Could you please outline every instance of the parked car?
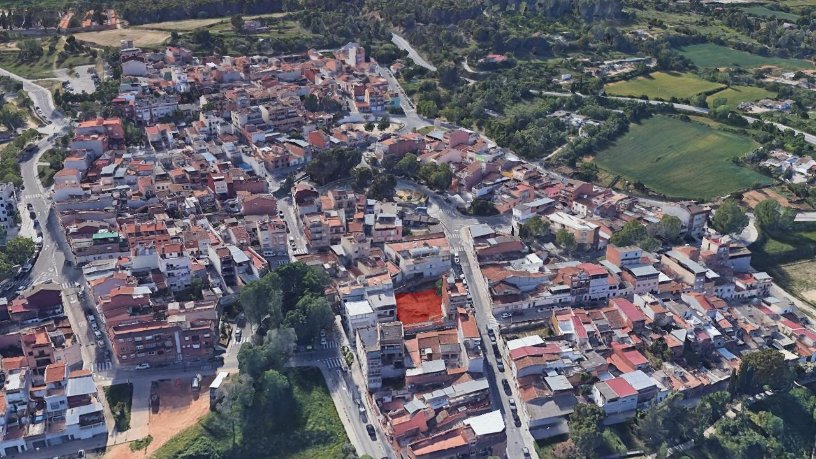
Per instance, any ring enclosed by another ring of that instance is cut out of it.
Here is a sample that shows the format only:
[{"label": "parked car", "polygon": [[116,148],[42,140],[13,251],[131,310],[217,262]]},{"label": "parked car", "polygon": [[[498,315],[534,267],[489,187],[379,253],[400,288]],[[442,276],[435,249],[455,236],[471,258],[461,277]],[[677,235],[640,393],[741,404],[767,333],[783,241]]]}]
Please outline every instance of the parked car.
[{"label": "parked car", "polygon": [[508,396],[512,394],[511,387],[509,383],[506,379],[502,379],[502,384],[505,394],[508,395]]},{"label": "parked car", "polygon": [[373,426],[374,425],[368,424],[366,425],[366,429],[369,435],[372,440],[376,440],[376,432]]},{"label": "parked car", "polygon": [[523,456],[525,459],[530,458],[531,458],[531,455],[529,450],[526,446],[522,448]]},{"label": "parked car", "polygon": [[496,365],[498,371],[503,373],[505,370],[505,368],[503,362],[499,360]]},{"label": "parked car", "polygon": [[511,410],[515,412],[517,409],[517,407],[515,399],[511,397],[512,398],[509,398],[508,402]]},{"label": "parked car", "polygon": [[151,368],[149,363],[140,363],[142,364],[138,364],[135,368],[137,370],[142,370]]},{"label": "parked car", "polygon": [[105,347],[105,343],[104,340],[100,340],[102,339],[96,341],[96,342],[99,347]]}]

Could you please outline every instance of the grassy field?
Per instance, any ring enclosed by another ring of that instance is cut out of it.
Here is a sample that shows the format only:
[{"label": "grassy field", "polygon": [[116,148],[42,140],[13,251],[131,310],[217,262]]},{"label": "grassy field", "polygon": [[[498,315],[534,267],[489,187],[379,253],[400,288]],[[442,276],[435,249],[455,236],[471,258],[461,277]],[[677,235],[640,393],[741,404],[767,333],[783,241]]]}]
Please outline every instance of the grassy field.
[{"label": "grassy field", "polygon": [[665,72],[655,72],[649,75],[638,77],[634,79],[607,84],[605,90],[607,94],[616,96],[637,97],[646,96],[651,99],[669,100],[673,97],[680,98],[687,98],[703,92],[712,91],[722,87],[723,85],[707,81],[689,73]]},{"label": "grassy field", "polygon": [[54,56],[43,55],[41,58],[34,62],[28,63],[23,63],[17,62],[17,52],[0,52],[0,67],[6,70],[16,74],[24,78],[31,79],[54,78],[53,67],[53,62]]},{"label": "grassy field", "polygon": [[133,27],[134,29],[151,30],[176,31],[181,32],[192,31],[199,28],[208,27],[223,22],[228,22],[228,18],[211,18],[209,19],[193,19],[155,23],[144,24]]},{"label": "grassy field", "polygon": [[798,59],[762,56],[714,44],[707,43],[686,46],[679,49],[681,53],[699,67],[733,67],[754,68],[764,66],[773,66],[790,70],[809,69],[813,68],[813,64],[806,60]]},{"label": "grassy field", "polygon": [[[349,441],[319,369],[294,369],[286,372],[293,387],[299,413],[292,413],[292,425],[287,433],[271,432],[264,432],[263,445],[276,444],[281,446],[270,449],[264,457],[273,458],[314,459],[330,459],[341,457],[342,446]],[[191,451],[196,450],[201,451],[204,444],[212,451],[221,451],[220,457],[230,456],[232,438],[226,430],[215,428],[217,413],[211,413],[204,417],[200,422],[177,435],[154,453],[153,459],[170,459],[182,457],[191,457]],[[239,431],[237,442],[238,448],[252,448],[250,444],[256,442],[257,438],[243,438]],[[244,457],[260,457],[248,455]]]},{"label": "grassy field", "polygon": [[752,266],[759,270],[768,272],[781,287],[792,292],[809,303],[816,305],[816,250],[816,232],[811,225],[797,224],[792,230],[782,233],[768,234],[763,232],[758,240],[748,247],[752,252]]},{"label": "grassy field", "polygon": [[766,7],[758,5],[744,8],[743,9],[745,12],[756,16],[768,18],[769,17],[776,16],[777,18],[782,19],[789,21],[795,21],[799,19],[799,16],[795,14],[772,10]]},{"label": "grassy field", "polygon": [[752,150],[756,145],[752,140],[738,135],[721,131],[708,125],[692,121],[688,122],[665,116],[656,116],[631,126],[629,131],[612,146],[595,157],[596,163],[602,168],[633,181],[639,181],[653,191],[675,198],[690,198],[706,200],[755,186],[769,184],[772,180],[753,171],[736,165],[730,160]]},{"label": "grassy field", "polygon": [[754,101],[766,98],[775,98],[776,94],[763,88],[748,86],[732,86],[716,93],[709,95],[706,99],[709,108],[713,107],[715,100],[721,98],[726,100],[725,106],[732,110],[736,109],[739,104],[743,102]]},{"label": "grassy field", "polygon": [[160,30],[134,29],[116,29],[93,32],[76,33],[75,37],[80,40],[97,44],[101,46],[112,47],[119,47],[122,40],[133,40],[134,46],[143,47],[157,46],[161,44],[170,37],[170,33],[166,31]]}]

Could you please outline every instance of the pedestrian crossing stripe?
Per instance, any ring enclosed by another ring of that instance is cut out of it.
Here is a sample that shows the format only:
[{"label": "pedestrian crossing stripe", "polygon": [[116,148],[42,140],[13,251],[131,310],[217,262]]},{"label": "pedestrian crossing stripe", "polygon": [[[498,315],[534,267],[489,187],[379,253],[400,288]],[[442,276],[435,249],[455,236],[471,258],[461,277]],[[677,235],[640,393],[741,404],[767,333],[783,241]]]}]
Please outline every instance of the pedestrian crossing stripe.
[{"label": "pedestrian crossing stripe", "polygon": [[106,361],[104,362],[96,362],[93,364],[94,372],[105,371],[109,371],[112,367],[112,362],[110,361]]},{"label": "pedestrian crossing stripe", "polygon": [[330,369],[335,369],[340,368],[342,367],[342,363],[340,359],[338,358],[334,358],[330,359],[325,359],[321,361]]}]

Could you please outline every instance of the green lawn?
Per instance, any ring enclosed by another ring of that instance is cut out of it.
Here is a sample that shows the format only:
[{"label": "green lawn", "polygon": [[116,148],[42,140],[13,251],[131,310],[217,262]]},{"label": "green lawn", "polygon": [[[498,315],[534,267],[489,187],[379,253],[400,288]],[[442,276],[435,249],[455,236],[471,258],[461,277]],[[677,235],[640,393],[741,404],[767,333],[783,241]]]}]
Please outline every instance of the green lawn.
[{"label": "green lawn", "polygon": [[706,200],[740,190],[772,183],[771,179],[752,170],[735,165],[731,159],[742,155],[757,147],[756,143],[745,137],[722,131],[708,125],[692,121],[683,121],[667,116],[657,116],[631,126],[630,131],[609,148],[599,153],[595,158],[596,163],[602,168],[633,181],[639,181],[653,191],[674,198],[689,198]]},{"label": "green lawn", "polygon": [[743,8],[744,12],[757,16],[767,18],[774,16],[778,17],[777,18],[789,21],[796,21],[800,18],[798,15],[770,9],[763,6],[756,5],[754,6]]},{"label": "green lawn", "polygon": [[44,55],[34,62],[28,63],[21,63],[17,61],[18,52],[0,52],[0,67],[8,71],[16,74],[24,78],[30,79],[53,78],[54,74],[52,69],[54,56]]},{"label": "green lawn", "polygon": [[812,69],[814,65],[808,60],[788,58],[762,56],[714,44],[707,43],[690,45],[679,48],[681,53],[699,67],[733,67],[754,68],[764,66],[774,66],[789,70]]},{"label": "green lawn", "polygon": [[646,96],[650,99],[656,99],[669,100],[674,97],[679,98],[688,98],[697,94],[715,90],[724,86],[721,84],[707,81],[689,73],[669,72],[655,72],[649,75],[638,77],[634,79],[607,84],[605,90],[607,94],[616,96],[637,97]]},{"label": "green lawn", "polygon": [[741,102],[755,101],[766,98],[776,98],[776,93],[769,91],[765,89],[751,86],[732,86],[716,93],[709,95],[706,100],[709,108],[713,108],[715,99],[722,98],[727,100],[725,106],[734,111]]},{"label": "green lawn", "polygon": [[752,265],[759,270],[770,270],[780,265],[812,258],[816,253],[816,233],[811,224],[796,224],[791,230],[783,232],[774,232],[773,234],[763,231],[760,238],[749,247],[752,252]]},{"label": "green lawn", "polygon": [[[291,423],[285,433],[274,431],[262,432],[261,439],[257,434],[244,437],[241,432],[237,433],[237,447],[232,449],[232,438],[229,429],[224,428],[223,422],[219,422],[219,413],[210,413],[195,425],[179,433],[155,452],[153,459],[170,459],[184,457],[207,457],[210,452],[217,453],[217,457],[250,457],[308,459],[332,459],[343,456],[342,448],[348,441],[345,431],[319,370],[312,368],[307,369],[293,369],[286,372],[293,387],[298,407],[297,413],[292,413]],[[250,421],[253,426],[262,425],[263,420]]]}]

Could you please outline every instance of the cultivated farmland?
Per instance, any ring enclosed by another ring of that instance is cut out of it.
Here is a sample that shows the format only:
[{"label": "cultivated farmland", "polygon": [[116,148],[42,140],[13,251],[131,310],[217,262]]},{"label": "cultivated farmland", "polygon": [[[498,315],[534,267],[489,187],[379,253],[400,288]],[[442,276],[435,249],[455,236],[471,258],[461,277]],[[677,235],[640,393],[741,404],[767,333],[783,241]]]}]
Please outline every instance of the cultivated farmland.
[{"label": "cultivated farmland", "polygon": [[707,43],[691,45],[679,48],[681,53],[699,67],[731,67],[754,68],[765,66],[773,66],[790,70],[809,69],[813,68],[813,64],[807,60],[788,58],[762,56],[714,44]]},{"label": "cultivated farmland", "polygon": [[669,72],[655,72],[648,75],[635,78],[635,79],[608,84],[605,89],[607,94],[616,96],[637,97],[646,96],[650,99],[656,99],[669,100],[673,97],[680,98],[688,98],[702,92],[714,91],[725,86],[718,83],[709,82],[689,73]]},{"label": "cultivated farmland", "polygon": [[653,191],[675,198],[709,199],[739,190],[772,183],[771,179],[752,170],[735,165],[731,160],[748,152],[757,146],[752,140],[735,134],[721,131],[711,126],[693,121],[684,121],[666,116],[656,116],[637,124],[633,124],[628,132],[611,147],[599,153],[595,158],[596,163],[603,169],[632,181],[639,181]]}]

